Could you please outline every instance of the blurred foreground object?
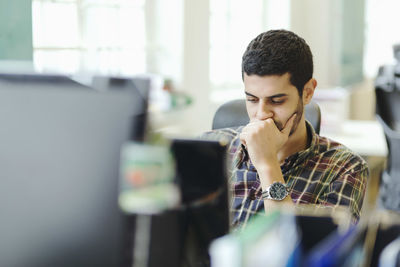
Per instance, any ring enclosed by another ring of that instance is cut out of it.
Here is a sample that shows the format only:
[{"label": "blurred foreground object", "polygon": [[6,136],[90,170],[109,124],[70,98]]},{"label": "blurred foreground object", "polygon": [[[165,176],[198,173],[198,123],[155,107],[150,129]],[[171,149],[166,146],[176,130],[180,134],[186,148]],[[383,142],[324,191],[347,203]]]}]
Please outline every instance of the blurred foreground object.
[{"label": "blurred foreground object", "polygon": [[382,174],[381,186],[379,192],[378,203],[381,208],[400,211],[400,45],[395,45],[393,48],[394,55],[397,61],[395,65],[387,65],[380,67],[378,75],[375,82],[376,104],[376,112],[377,118],[383,127],[388,147],[387,167]]},{"label": "blurred foreground object", "polygon": [[2,217],[0,228],[0,266],[12,266],[16,267],[29,266],[35,267],[48,266],[120,266],[126,263],[126,244],[127,222],[118,206],[118,175],[121,146],[126,142],[143,139],[145,125],[139,125],[136,120],[143,122],[142,118],[147,111],[147,95],[149,83],[146,79],[117,79],[128,86],[122,89],[118,86],[101,90],[77,82],[66,76],[30,74],[0,74],[0,204],[0,213]]}]

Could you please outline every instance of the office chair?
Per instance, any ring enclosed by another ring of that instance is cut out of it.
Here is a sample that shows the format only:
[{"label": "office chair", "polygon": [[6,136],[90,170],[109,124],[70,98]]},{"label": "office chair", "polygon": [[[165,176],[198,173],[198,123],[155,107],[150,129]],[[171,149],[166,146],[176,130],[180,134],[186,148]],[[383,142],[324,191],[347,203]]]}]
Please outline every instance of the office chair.
[{"label": "office chair", "polygon": [[[229,128],[245,125],[249,122],[249,118],[246,109],[245,99],[238,99],[236,100],[232,100],[220,106],[217,110],[214,116],[212,125],[212,129]],[[311,123],[315,131],[319,134],[320,130],[321,116],[321,112],[319,106],[315,101],[310,101],[312,102],[305,106],[305,116],[307,120]]]},{"label": "office chair", "polygon": [[375,84],[376,106],[376,115],[377,119],[383,127],[388,148],[387,165],[381,176],[381,183],[378,196],[378,205],[382,208],[393,210],[400,211],[400,78],[396,73],[394,67],[386,66],[380,68]]}]

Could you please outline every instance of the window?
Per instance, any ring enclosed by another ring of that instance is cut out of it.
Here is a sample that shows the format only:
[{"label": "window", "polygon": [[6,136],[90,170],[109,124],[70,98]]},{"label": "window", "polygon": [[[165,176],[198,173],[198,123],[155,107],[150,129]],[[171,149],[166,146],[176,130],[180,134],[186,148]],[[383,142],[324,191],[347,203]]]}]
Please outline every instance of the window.
[{"label": "window", "polygon": [[33,31],[34,65],[37,70],[43,72],[57,72],[69,74],[84,73],[92,73],[110,75],[122,75],[126,76],[143,73],[153,73],[175,79],[180,78],[181,69],[180,58],[182,34],[180,27],[181,10],[182,0],[157,1],[153,0],[32,0],[33,17]]},{"label": "window", "polygon": [[97,0],[34,0],[32,8],[33,12],[33,40],[35,68],[39,71],[47,71],[73,74],[78,73],[93,72],[103,74],[118,74],[127,75],[145,71],[145,53],[144,0],[127,1],[105,0],[101,1]]},{"label": "window", "polygon": [[[183,49],[183,0],[170,0],[166,1],[154,0],[33,0],[33,29],[34,63],[36,69],[43,72],[57,72],[70,74],[81,73],[92,73],[124,75],[143,73],[153,73],[169,78],[178,83],[182,81]],[[290,28],[290,0],[273,1],[269,0],[255,0],[250,4],[241,0],[210,0],[210,16],[203,19],[210,20],[210,45],[207,49],[210,59],[210,81],[213,89],[237,89],[242,87],[241,76],[241,57],[249,41],[262,31],[274,28]]]},{"label": "window", "polygon": [[364,58],[364,73],[367,77],[374,78],[377,74],[379,66],[394,63],[393,49],[392,48],[394,44],[400,44],[400,36],[398,33],[398,12],[400,9],[400,2],[397,0],[368,0],[366,4],[367,5],[366,12],[366,42]]},{"label": "window", "polygon": [[211,84],[214,89],[238,89],[242,88],[241,73],[241,57],[249,42],[260,33],[267,30],[281,28],[289,29],[290,19],[290,0],[279,1],[255,0],[250,4],[248,2],[240,0],[210,0],[210,80]]}]

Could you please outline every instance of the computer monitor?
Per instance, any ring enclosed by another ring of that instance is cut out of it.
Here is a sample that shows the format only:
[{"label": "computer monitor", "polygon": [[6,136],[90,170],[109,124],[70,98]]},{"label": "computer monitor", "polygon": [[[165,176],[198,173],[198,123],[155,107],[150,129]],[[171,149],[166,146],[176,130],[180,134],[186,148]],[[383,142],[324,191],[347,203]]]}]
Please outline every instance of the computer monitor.
[{"label": "computer monitor", "polygon": [[149,267],[168,266],[210,266],[208,251],[211,241],[228,233],[230,228],[227,179],[226,174],[226,146],[216,141],[176,138],[171,140],[171,151],[175,159],[176,173],[176,183],[180,189],[181,205],[156,214],[135,214],[138,216],[130,216],[130,239],[134,241],[132,245],[132,266],[145,266]]},{"label": "computer monitor", "polygon": [[208,252],[210,243],[215,239],[229,233],[230,228],[229,197],[227,172],[227,145],[216,141],[189,139],[174,139],[171,146],[176,162],[176,178],[181,192],[183,209],[180,215],[180,222],[181,250],[182,260],[183,266],[210,266],[210,260]]},{"label": "computer monitor", "polygon": [[[42,266],[120,266],[124,264],[124,256],[125,220],[118,207],[118,180],[120,151],[122,144],[132,138],[132,125],[137,117],[146,112],[146,98],[134,90],[107,90],[99,91],[75,82],[67,77],[46,75],[0,74],[0,255],[0,266],[20,267],[25,266],[37,267]],[[147,90],[149,84],[140,79],[138,83],[133,80],[133,84],[138,84],[141,89]]]}]

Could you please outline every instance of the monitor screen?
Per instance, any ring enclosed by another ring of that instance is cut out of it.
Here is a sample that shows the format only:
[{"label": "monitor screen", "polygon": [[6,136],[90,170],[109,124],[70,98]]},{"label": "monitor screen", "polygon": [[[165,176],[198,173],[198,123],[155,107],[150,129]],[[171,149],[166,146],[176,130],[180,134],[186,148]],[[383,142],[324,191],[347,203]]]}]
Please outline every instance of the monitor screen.
[{"label": "monitor screen", "polygon": [[182,261],[184,266],[210,266],[210,260],[208,252],[209,246],[213,240],[228,233],[230,229],[229,198],[226,164],[227,159],[226,146],[216,141],[189,139],[174,139],[171,146],[176,162],[176,177],[181,193],[183,209],[180,215],[180,223],[179,228],[182,239],[181,248]]},{"label": "monitor screen", "polygon": [[119,266],[124,264],[124,241],[125,221],[118,207],[118,171],[121,145],[132,137],[132,125],[137,117],[146,112],[146,98],[140,97],[150,84],[140,80],[138,86],[143,90],[139,94],[134,90],[95,90],[62,76],[40,75],[0,74],[0,212],[1,216],[0,231],[0,266]]}]

